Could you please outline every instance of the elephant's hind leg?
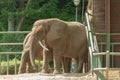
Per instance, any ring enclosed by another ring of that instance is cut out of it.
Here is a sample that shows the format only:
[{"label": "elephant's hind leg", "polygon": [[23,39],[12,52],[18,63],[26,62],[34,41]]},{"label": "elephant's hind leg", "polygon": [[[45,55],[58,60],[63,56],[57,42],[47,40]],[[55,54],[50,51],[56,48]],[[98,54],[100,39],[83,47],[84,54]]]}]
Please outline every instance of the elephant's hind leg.
[{"label": "elephant's hind leg", "polygon": [[84,57],[82,58],[83,57],[79,58],[78,64],[76,72],[78,73],[82,73],[83,67]]},{"label": "elephant's hind leg", "polygon": [[71,58],[67,58],[63,57],[62,60],[62,64],[64,71],[62,72],[66,73],[70,73],[71,67]]}]

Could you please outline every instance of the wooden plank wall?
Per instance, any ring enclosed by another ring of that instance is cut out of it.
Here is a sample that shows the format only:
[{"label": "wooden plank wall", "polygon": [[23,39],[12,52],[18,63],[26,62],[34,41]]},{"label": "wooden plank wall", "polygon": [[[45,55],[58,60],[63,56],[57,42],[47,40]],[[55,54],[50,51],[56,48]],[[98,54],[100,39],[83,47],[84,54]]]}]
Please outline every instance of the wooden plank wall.
[{"label": "wooden plank wall", "polygon": [[[111,4],[110,14],[111,20],[110,18],[110,23],[111,27],[110,25],[111,33],[120,33],[120,0],[109,0],[111,1],[110,6]],[[115,67],[120,67],[120,57],[119,56],[115,56],[114,59],[114,63],[115,61],[114,66]],[[111,36],[111,42],[120,42],[120,35],[118,36]],[[120,45],[115,45],[114,50],[114,52],[120,52]]]},{"label": "wooden plank wall", "polygon": [[[94,31],[98,33],[105,33],[105,1],[103,0],[94,0],[94,1],[93,5],[94,3],[93,7],[93,11],[94,15],[93,20]],[[98,41],[101,42],[105,42],[105,36],[97,36]]]},{"label": "wooden plank wall", "polygon": [[94,23],[94,27],[96,32],[105,32],[105,5],[104,0],[94,0],[94,7],[93,5],[94,9],[93,11],[94,15],[93,21]]},{"label": "wooden plank wall", "polygon": [[[105,20],[105,16],[109,16],[106,14],[105,13],[105,9],[106,3],[105,5],[105,0],[94,0],[93,7],[93,15],[94,13],[93,21],[94,31],[98,33],[105,33],[106,29],[105,31],[106,27]],[[110,0],[110,33],[120,33],[120,0]],[[113,60],[114,62],[113,66],[116,67],[120,67],[120,63],[119,60],[120,62],[120,57],[118,57],[114,56]],[[98,42],[106,42],[106,37],[104,36],[97,35],[97,38]],[[111,36],[111,42],[120,42],[120,36]],[[115,47],[114,45],[114,52],[120,52],[120,45],[116,45]],[[103,51],[106,51],[106,46],[103,46]],[[103,61],[104,64],[102,65],[105,66],[105,58]],[[112,64],[111,65],[112,67]]]}]

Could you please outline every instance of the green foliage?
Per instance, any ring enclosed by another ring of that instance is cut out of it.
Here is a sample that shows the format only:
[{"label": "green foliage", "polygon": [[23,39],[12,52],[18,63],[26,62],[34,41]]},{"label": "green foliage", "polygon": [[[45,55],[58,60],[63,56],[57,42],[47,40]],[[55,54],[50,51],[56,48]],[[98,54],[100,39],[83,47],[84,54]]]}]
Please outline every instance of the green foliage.
[{"label": "green foliage", "polygon": [[[15,60],[13,60],[15,59],[9,61],[9,74],[14,74],[15,72]],[[1,63],[1,67],[0,70],[1,70],[0,74],[7,74],[7,65],[8,65],[6,61],[2,61]],[[17,61],[16,68],[17,66],[17,71],[18,73],[19,64],[20,66],[20,61],[18,60],[16,60]]]},{"label": "green foliage", "polygon": [[[11,59],[10,61],[9,59],[9,74],[15,74],[15,59]],[[8,62],[4,61],[2,61],[1,64],[0,71],[1,69],[0,74],[4,75],[7,74],[7,68]],[[41,68],[43,63],[38,61],[39,60],[35,60],[35,64],[37,65],[37,68],[40,68],[35,71],[32,72],[36,72],[41,71]],[[20,64],[20,60],[16,60],[17,64],[16,63],[17,72],[18,74],[18,69]]]},{"label": "green foliage", "polygon": [[[20,35],[22,34],[2,34],[1,33],[0,38],[1,36],[0,43],[22,43],[24,39],[25,35],[26,34],[22,35],[24,34]],[[0,52],[21,52],[22,50],[22,45],[15,46],[11,45],[6,45],[8,46],[0,46],[1,48],[0,47]],[[8,56],[4,55],[3,54],[2,59],[6,61],[8,59],[6,57]],[[13,59],[15,56],[14,55],[10,55],[10,59]],[[17,58],[20,59],[20,55],[17,55]],[[18,38],[18,36],[19,36],[19,37]]]},{"label": "green foliage", "polygon": [[[31,30],[32,25],[34,22],[35,21],[39,19],[50,18],[59,18],[63,20],[70,21],[74,21],[75,19],[75,7],[73,1],[65,0],[59,0],[61,1],[57,0],[32,0],[30,5],[27,9],[26,7],[27,3],[27,0],[25,0],[23,6],[24,4],[24,8],[21,9],[21,11],[18,11],[19,7],[19,1],[17,0],[2,0],[0,3],[0,12],[1,10],[0,15],[1,13],[0,18],[0,30],[7,30],[7,21],[8,15],[14,15],[15,20],[20,19],[25,16],[26,16],[26,19],[22,28],[22,30]],[[78,20],[81,21],[80,18],[81,18],[82,2],[81,2],[78,8],[79,8],[78,15]],[[85,1],[85,7],[87,3],[86,0]],[[86,10],[86,7],[85,8]]]},{"label": "green foliage", "polygon": [[[34,22],[39,19],[52,18],[57,18],[68,21],[74,21],[75,19],[75,6],[72,0],[31,0],[31,2],[29,6],[27,6],[27,4],[29,0],[0,0],[0,31],[8,31],[8,18],[9,16],[13,16],[14,23],[13,24],[14,30],[17,30],[18,25],[20,21],[24,16],[25,18],[22,28],[20,29],[24,31],[27,30],[31,30],[32,27]],[[8,34],[9,35],[4,34],[0,34],[0,42],[23,42],[25,35],[15,34],[12,35]],[[0,47],[0,52],[3,51],[22,51],[22,46],[0,46],[1,48]],[[81,17],[82,5],[82,1],[78,7],[78,21],[82,22],[81,21]],[[6,56],[2,56],[2,59],[5,60],[6,60]],[[10,59],[13,59],[14,57],[15,56],[10,56]],[[87,0],[85,0],[85,7],[87,3]],[[19,56],[16,58],[20,59],[20,56]],[[22,1],[24,2],[22,3],[19,2]],[[23,5],[21,6],[20,4],[21,4]],[[84,10],[85,12],[85,9]]]}]

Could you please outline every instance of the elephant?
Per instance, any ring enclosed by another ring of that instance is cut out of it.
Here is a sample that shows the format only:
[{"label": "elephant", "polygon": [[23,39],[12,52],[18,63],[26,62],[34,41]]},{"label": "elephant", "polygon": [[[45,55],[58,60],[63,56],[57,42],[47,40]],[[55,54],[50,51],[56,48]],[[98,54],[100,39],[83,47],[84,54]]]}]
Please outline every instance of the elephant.
[{"label": "elephant", "polygon": [[[30,57],[29,57],[29,52],[30,50],[29,50],[29,45],[27,43],[29,42],[29,38],[31,34],[31,33],[27,34],[27,36],[25,38],[23,42],[23,51],[22,51],[21,62],[19,67],[19,71],[18,71],[19,74],[23,73],[28,72],[28,73],[33,71],[32,65],[31,66]],[[34,55],[35,59],[42,61],[43,60],[42,51],[44,49],[39,45],[39,43],[37,42],[36,46],[35,46],[35,51],[34,54],[36,54]],[[49,60],[52,60],[52,56],[50,56]],[[50,54],[50,51],[49,54]],[[28,65],[28,66],[27,65]],[[27,67],[26,66],[27,66]]]},{"label": "elephant", "polygon": [[[31,34],[31,32],[27,34],[23,42],[23,49],[21,58],[21,62],[19,68],[18,74],[24,73],[28,72],[27,73],[33,72],[33,68],[30,61],[30,54],[29,56],[30,51],[29,46],[31,46],[27,43],[29,43],[29,39]],[[43,60],[43,56],[42,51],[43,53],[43,49],[39,44],[39,42],[37,42],[36,46],[35,44],[34,58],[41,61]],[[69,73],[70,71],[71,66],[70,68],[71,60],[68,58],[63,58],[62,60],[64,61],[62,61],[64,65],[63,64],[64,71],[65,73]],[[50,56],[49,57],[48,61],[52,61],[52,51],[53,50],[49,51]],[[48,67],[50,68],[49,65]]]},{"label": "elephant", "polygon": [[[30,48],[30,58],[32,66],[35,67],[33,53],[35,49],[36,40],[39,40],[41,45],[45,46],[43,47],[45,50],[43,54],[43,67],[41,72],[45,74],[48,69],[46,66],[48,65],[48,59],[47,61],[49,54],[49,49],[51,49],[51,47],[53,51],[52,55],[53,53],[54,70],[53,74],[59,74],[60,72],[60,65],[62,58],[63,57],[72,59],[73,58],[77,60],[77,65],[76,72],[80,72],[81,70],[84,59],[85,56],[88,55],[87,39],[86,34],[85,25],[84,25],[81,23],[72,21],[70,22],[64,21],[57,18],[52,18],[48,19],[44,19],[35,21],[32,28],[30,39],[31,40],[29,44],[31,45]],[[43,45],[42,41],[43,41],[43,39],[46,45]]]}]

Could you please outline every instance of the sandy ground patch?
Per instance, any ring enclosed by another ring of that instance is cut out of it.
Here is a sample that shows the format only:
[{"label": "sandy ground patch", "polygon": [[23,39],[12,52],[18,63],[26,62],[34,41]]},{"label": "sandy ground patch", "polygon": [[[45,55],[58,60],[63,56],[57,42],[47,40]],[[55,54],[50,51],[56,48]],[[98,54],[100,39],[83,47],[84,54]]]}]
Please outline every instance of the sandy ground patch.
[{"label": "sandy ground patch", "polygon": [[[55,75],[51,74],[47,74],[33,73],[24,73],[26,74],[12,75],[0,75],[0,80],[96,80],[96,75],[92,75],[91,73],[86,73],[82,74],[78,73],[80,74],[73,73],[65,74],[59,74]],[[109,76],[108,80],[120,80],[120,71],[109,71],[108,74],[108,78]],[[105,77],[106,76],[106,72],[104,72]]]},{"label": "sandy ground patch", "polygon": [[77,74],[71,73],[67,74],[63,74],[59,75],[61,74],[55,75],[51,74],[47,74],[33,73],[26,74],[28,73],[24,74],[14,75],[2,75],[0,76],[0,80],[95,80],[95,77],[92,76],[91,73],[83,74]]}]

